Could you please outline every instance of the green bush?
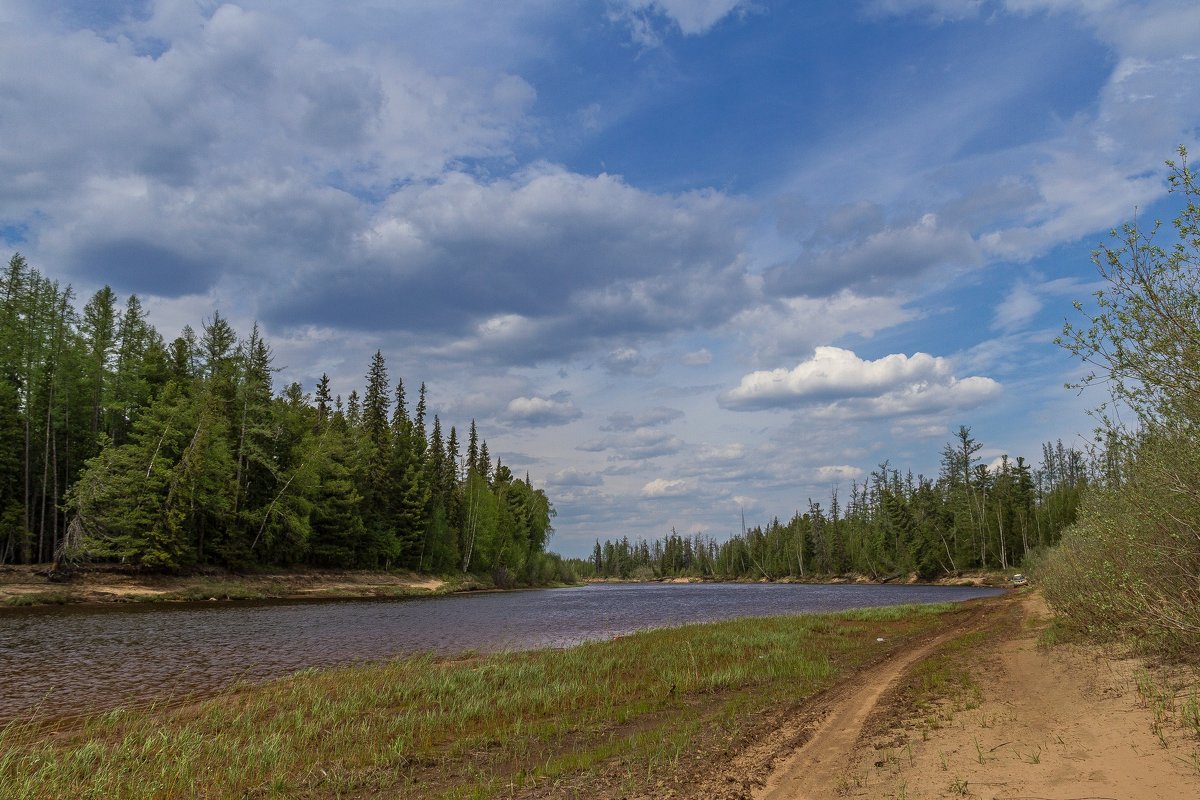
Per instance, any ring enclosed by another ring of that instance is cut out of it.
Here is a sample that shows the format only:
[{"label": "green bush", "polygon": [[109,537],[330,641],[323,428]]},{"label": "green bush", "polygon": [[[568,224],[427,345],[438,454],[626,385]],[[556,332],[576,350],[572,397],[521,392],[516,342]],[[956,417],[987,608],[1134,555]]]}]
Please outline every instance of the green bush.
[{"label": "green bush", "polygon": [[1146,650],[1176,658],[1200,659],[1200,436],[1190,429],[1159,430],[1141,437],[1127,479],[1114,486],[1094,490],[1085,497],[1077,525],[1065,535],[1059,547],[1047,557],[1040,571],[1048,602],[1065,617],[1069,626],[1104,640],[1122,639],[1134,641]]}]

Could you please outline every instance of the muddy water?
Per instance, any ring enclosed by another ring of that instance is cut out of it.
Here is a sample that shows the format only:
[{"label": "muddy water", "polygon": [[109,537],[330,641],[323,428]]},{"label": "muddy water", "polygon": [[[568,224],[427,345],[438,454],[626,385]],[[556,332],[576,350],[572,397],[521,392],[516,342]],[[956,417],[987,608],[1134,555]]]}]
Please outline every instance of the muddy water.
[{"label": "muddy water", "polygon": [[998,593],[970,587],[749,584],[609,584],[566,589],[450,596],[415,600],[201,605],[193,604],[0,611],[0,720],[82,713],[155,698],[215,690],[239,679],[266,679],[309,667],[382,659],[417,652],[453,653],[565,646],[648,628],[739,617],[799,613],[909,603],[956,601]]}]

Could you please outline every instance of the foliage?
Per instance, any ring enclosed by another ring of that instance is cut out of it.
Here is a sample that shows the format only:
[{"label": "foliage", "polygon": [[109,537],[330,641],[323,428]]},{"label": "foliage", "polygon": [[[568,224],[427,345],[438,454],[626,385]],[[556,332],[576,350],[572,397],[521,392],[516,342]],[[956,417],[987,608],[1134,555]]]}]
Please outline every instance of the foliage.
[{"label": "foliage", "polygon": [[[1134,222],[1111,234],[1117,244],[1100,248],[1094,259],[1107,287],[1096,295],[1096,311],[1085,315],[1084,325],[1067,325],[1061,343],[1090,366],[1082,385],[1104,384],[1112,398],[1101,410],[1104,480],[1100,489],[1085,496],[1077,523],[1042,568],[1047,598],[1068,624],[1099,638],[1133,641],[1149,650],[1192,659],[1200,652],[1200,449],[1200,207],[1200,189],[1187,162],[1187,151],[1181,147],[1179,163],[1168,161],[1170,189],[1184,201],[1174,223],[1175,242],[1167,249],[1156,243],[1160,223],[1146,230]],[[1121,412],[1131,410],[1135,426],[1121,425]]]},{"label": "foliage", "polygon": [[[1188,164],[1186,148],[1179,147],[1180,162],[1168,161],[1170,192],[1181,196],[1183,205],[1173,223],[1175,241],[1168,249],[1158,243],[1161,221],[1144,228],[1135,220],[1109,233],[1115,244],[1103,244],[1092,258],[1107,286],[1095,293],[1096,311],[1086,313],[1081,302],[1074,305],[1086,320],[1079,325],[1066,324],[1060,343],[1090,367],[1079,386],[1102,385],[1110,390],[1114,403],[1102,408],[1115,413],[1122,407],[1132,410],[1142,425],[1156,425],[1166,421],[1200,422],[1200,203],[1200,187]],[[1109,430],[1118,425],[1112,417],[1104,418]]]},{"label": "foliage", "polygon": [[130,296],[121,312],[115,292],[105,286],[76,313],[71,292],[46,279],[15,253],[0,283],[0,562],[34,563],[68,555],[110,560],[156,570],[176,570],[209,563],[232,567],[307,564],[334,567],[401,567],[441,573],[470,570],[485,575],[501,569],[507,580],[522,583],[562,579],[565,565],[545,556],[554,510],[547,496],[497,461],[493,467],[472,420],[470,464],[460,465],[456,429],[445,436],[437,416],[428,431],[426,388],[421,386],[415,414],[410,417],[402,380],[396,377],[394,403],[383,353],[371,358],[362,399],[352,390],[346,410],[323,375],[313,398],[295,383],[275,392],[271,351],[256,324],[244,340],[218,312],[202,324],[199,337],[187,326],[168,346],[147,321],[137,296]]}]

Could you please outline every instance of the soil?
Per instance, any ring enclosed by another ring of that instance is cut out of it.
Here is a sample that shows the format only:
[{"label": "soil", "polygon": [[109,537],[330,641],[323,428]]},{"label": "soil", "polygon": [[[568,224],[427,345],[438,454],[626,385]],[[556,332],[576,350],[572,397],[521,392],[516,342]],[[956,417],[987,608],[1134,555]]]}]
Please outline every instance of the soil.
[{"label": "soil", "polygon": [[[1200,741],[1170,718],[1158,723],[1136,688],[1141,664],[1088,647],[1060,645],[1042,649],[1036,642],[1050,614],[1038,594],[1026,591],[995,604],[997,612],[973,623],[987,632],[982,645],[960,654],[976,683],[969,698],[948,699],[917,709],[913,703],[916,666],[951,640],[971,631],[964,625],[858,675],[822,701],[822,708],[778,730],[774,740],[749,747],[729,765],[732,770],[749,768],[750,797],[765,800],[844,797],[867,798],[995,798],[999,800],[1162,800],[1200,797]],[[780,752],[779,741],[795,743]]]},{"label": "soil", "polygon": [[[92,566],[77,568],[67,580],[53,581],[47,576],[48,565],[34,566],[0,566],[0,606],[81,603],[139,602],[176,600],[293,599],[321,597],[364,598],[439,592],[450,588],[440,579],[404,572],[305,569],[242,574],[211,570],[182,575],[168,575],[144,572],[116,566]],[[465,584],[460,589],[474,588]]]}]

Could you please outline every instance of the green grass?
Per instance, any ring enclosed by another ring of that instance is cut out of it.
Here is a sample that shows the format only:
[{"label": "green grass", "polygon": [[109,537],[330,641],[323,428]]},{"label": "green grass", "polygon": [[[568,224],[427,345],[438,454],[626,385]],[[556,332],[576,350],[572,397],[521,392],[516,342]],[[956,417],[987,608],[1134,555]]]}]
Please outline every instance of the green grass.
[{"label": "green grass", "polygon": [[247,797],[330,797],[372,795],[459,798],[490,797],[535,784],[619,779],[618,787],[650,787],[685,772],[697,753],[716,755],[766,709],[793,706],[884,649],[902,648],[907,638],[938,626],[946,606],[893,607],[835,615],[742,620],[653,631],[568,649],[446,659],[413,657],[382,664],[306,672],[262,685],[242,686],[202,701],[97,714],[67,725],[27,721],[0,728],[0,797],[40,798]]},{"label": "green grass", "polygon": [[16,595],[5,600],[5,605],[15,607],[22,607],[42,605],[59,605],[71,602],[72,598],[69,593],[62,591],[43,591]]}]

